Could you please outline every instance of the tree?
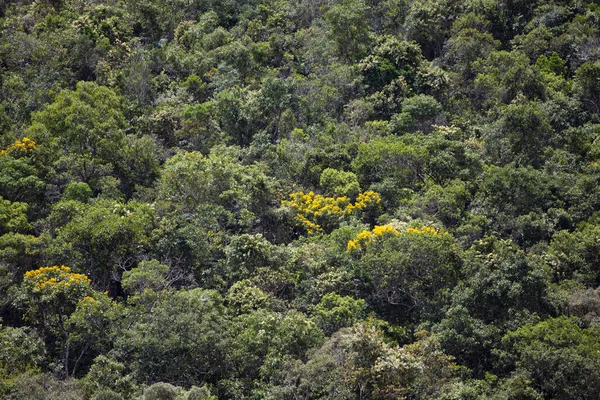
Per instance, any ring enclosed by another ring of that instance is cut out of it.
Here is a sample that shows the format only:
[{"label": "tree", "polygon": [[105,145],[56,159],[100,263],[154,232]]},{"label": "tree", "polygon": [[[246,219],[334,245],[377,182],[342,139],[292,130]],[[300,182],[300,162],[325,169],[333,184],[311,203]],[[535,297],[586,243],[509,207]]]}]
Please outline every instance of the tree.
[{"label": "tree", "polygon": [[565,230],[560,231],[553,235],[548,252],[548,260],[552,270],[554,280],[559,281],[567,279],[573,279],[578,281],[589,287],[597,287],[600,283],[600,275],[597,267],[598,263],[597,256],[599,250],[597,239],[600,232],[600,227],[595,224],[582,224],[579,229],[572,232]]},{"label": "tree", "polygon": [[39,202],[46,185],[38,176],[38,171],[34,164],[25,157],[15,157],[20,154],[11,155],[8,151],[5,155],[0,155],[0,196],[12,201],[24,201],[34,206]]},{"label": "tree", "polygon": [[114,351],[117,361],[122,362],[130,368],[136,380],[148,382],[170,382],[186,386],[206,382],[214,382],[230,369],[226,361],[227,320],[221,296],[215,291],[196,289],[178,291],[160,297],[149,313],[143,313],[131,322],[129,328],[122,331],[116,339]]},{"label": "tree", "polygon": [[405,99],[402,103],[402,112],[393,116],[391,121],[392,129],[396,132],[402,133],[407,132],[411,132],[417,130],[427,133],[432,130],[432,124],[438,120],[442,111],[442,107],[440,103],[431,96],[427,95],[419,95]]},{"label": "tree", "polygon": [[224,276],[230,286],[234,282],[250,278],[255,275],[260,268],[267,268],[274,271],[283,267],[289,262],[291,255],[287,249],[277,246],[271,243],[260,234],[255,235],[244,234],[237,236],[229,236],[230,243],[223,249],[224,257],[222,261]]},{"label": "tree", "polygon": [[115,168],[114,175],[118,177],[119,181],[119,187],[122,191],[127,199],[133,198],[136,192],[143,192],[143,188],[149,188],[153,186],[157,180],[160,174],[160,165],[162,161],[162,157],[161,152],[156,142],[152,137],[145,135],[140,137],[133,135],[127,135],[124,140],[123,146],[120,150],[119,157],[114,167]]},{"label": "tree", "polygon": [[330,335],[342,328],[351,326],[363,319],[367,317],[366,308],[367,306],[365,301],[361,299],[355,299],[349,296],[341,296],[336,293],[327,293],[321,300],[312,310],[313,318],[326,335]]},{"label": "tree", "polygon": [[543,76],[538,68],[530,65],[530,61],[525,54],[517,51],[508,52],[503,50],[493,52],[485,59],[481,59],[474,63],[474,68],[477,73],[474,83],[474,91],[473,96],[479,107],[489,107],[499,104],[508,104],[520,95],[530,100],[545,99],[546,95],[546,87]]},{"label": "tree", "polygon": [[22,327],[18,328],[0,325],[0,344],[3,350],[0,356],[0,362],[2,374],[2,379],[14,377],[31,369],[39,368],[43,363],[45,355],[45,345],[42,338],[34,331],[27,327]]},{"label": "tree", "polygon": [[366,143],[360,143],[358,147],[358,152],[355,158],[352,162],[353,169],[357,175],[362,186],[367,187],[373,183],[381,182],[386,179],[391,180],[395,185],[402,187],[415,188],[425,180],[425,173],[424,168],[428,155],[425,149],[418,147],[405,144],[400,138],[390,137],[388,138],[378,138]]},{"label": "tree", "polygon": [[417,78],[419,71],[424,67],[425,61],[420,49],[416,42],[402,41],[393,36],[387,35],[381,37],[371,53],[360,62],[359,66],[365,78],[365,82],[368,86],[369,92],[380,91],[400,77],[409,87],[413,87]]},{"label": "tree", "polygon": [[450,27],[452,14],[451,3],[446,0],[428,0],[424,2],[412,2],[405,23],[409,39],[414,40],[420,44],[423,53],[428,59],[432,59],[442,54],[442,49],[448,28]]},{"label": "tree", "polygon": [[236,86],[219,91],[214,97],[214,106],[215,118],[221,130],[228,136],[229,142],[235,145],[242,146],[246,146],[250,144],[253,136],[257,133],[255,128],[251,122],[249,109],[251,105],[253,93],[249,93],[249,89]]},{"label": "tree", "polygon": [[125,369],[125,365],[103,355],[99,355],[94,360],[88,372],[82,381],[82,387],[86,394],[90,395],[109,390],[122,395],[128,398],[135,389],[135,384],[131,375],[127,374]]},{"label": "tree", "polygon": [[15,233],[26,232],[31,228],[27,218],[28,205],[26,203],[16,202],[11,202],[5,199],[0,196],[0,235],[11,232]]},{"label": "tree", "polygon": [[[50,226],[53,238],[46,254],[57,262],[68,263],[79,270],[88,271],[94,285],[102,290],[110,290],[114,296],[119,290],[117,282],[121,272],[135,265],[149,253],[152,243],[151,236],[153,229],[157,227],[157,218],[154,208],[150,205],[135,201],[125,203],[104,200],[89,204],[64,201],[57,203],[49,217],[49,223],[55,218],[58,223],[56,227]],[[66,211],[70,207],[74,208],[70,211]]]},{"label": "tree", "polygon": [[452,290],[452,299],[449,303],[444,318],[433,328],[446,352],[455,356],[458,362],[471,368],[476,376],[491,368],[496,360],[493,354],[493,349],[497,348],[503,335],[509,331],[539,317],[546,316],[552,312],[547,289],[548,281],[546,269],[538,257],[527,255],[510,242],[488,237],[474,243],[470,250],[463,253],[463,266],[462,271],[465,277]]},{"label": "tree", "polygon": [[529,324],[507,334],[502,341],[507,351],[506,358],[516,364],[517,373],[531,380],[531,386],[542,394],[543,398],[564,399],[589,399],[594,398],[600,385],[600,376],[597,369],[600,364],[600,346],[597,329],[579,327],[575,320],[563,316],[556,318],[552,318],[537,324]]},{"label": "tree", "polygon": [[[478,182],[478,189],[471,204],[471,212],[476,215],[483,215],[491,221],[488,228],[505,236],[513,235],[516,239],[523,240],[518,237],[518,232],[522,231],[517,217],[530,215],[530,217],[537,219],[549,212],[551,208],[560,203],[560,196],[559,182],[554,181],[551,176],[543,171],[536,170],[530,167],[515,167],[508,165],[501,167],[492,166],[485,169]],[[547,239],[552,233],[555,225],[560,224],[560,218],[555,222],[551,220],[551,226],[543,228],[539,234],[534,231],[525,232],[524,239]]]},{"label": "tree", "polygon": [[297,226],[310,235],[322,233],[324,232],[329,233],[343,221],[353,215],[372,222],[378,213],[381,201],[379,194],[372,191],[367,191],[359,194],[354,203],[351,203],[349,198],[344,196],[338,197],[327,197],[311,192],[308,193],[300,192],[293,193],[289,195],[290,200],[286,200],[282,201],[282,206],[287,207],[293,216],[296,227]]},{"label": "tree", "polygon": [[119,157],[119,152],[124,146],[126,122],[122,109],[121,99],[112,89],[89,82],[78,82],[76,90],[65,90],[60,93],[54,102],[48,105],[42,111],[32,114],[32,124],[27,133],[38,142],[41,149],[41,155],[47,164],[60,171],[65,172],[74,178],[90,184],[94,189],[98,189],[98,181],[100,177],[108,175],[114,170]]},{"label": "tree", "polygon": [[67,350],[74,354],[70,375],[75,376],[82,376],[81,371],[86,371],[92,363],[95,356],[106,353],[112,348],[114,332],[125,314],[122,307],[110,299],[107,292],[100,292],[94,291],[91,296],[86,296],[78,302],[75,310],[70,316],[68,322],[69,335],[67,342]]},{"label": "tree", "polygon": [[370,29],[366,15],[369,8],[362,0],[346,0],[338,4],[333,5],[324,15],[323,17],[331,26],[329,33],[337,46],[338,53],[345,59],[349,61],[355,61],[361,58],[366,54],[370,41]]},{"label": "tree", "polygon": [[47,349],[59,364],[62,372],[67,376],[75,374],[79,359],[72,354],[69,341],[70,335],[69,318],[75,311],[80,301],[93,294],[90,279],[85,275],[71,272],[71,268],[64,266],[52,266],[26,272],[21,285],[16,291],[14,301],[15,305],[23,311],[25,319],[38,329],[39,334],[46,340]]},{"label": "tree", "polygon": [[271,389],[269,399],[286,397],[346,399],[402,399],[415,398],[430,399],[437,398],[447,390],[453,375],[452,358],[442,353],[435,338],[424,332],[419,332],[417,341],[403,347],[388,343],[382,332],[370,322],[358,323],[351,327],[342,329],[334,334],[320,347],[311,352],[306,362],[288,362],[285,369],[279,373],[282,383]]},{"label": "tree", "polygon": [[6,267],[7,273],[14,274],[13,277],[21,276],[28,270],[34,269],[44,263],[44,251],[48,244],[47,237],[38,237],[30,234],[12,233],[6,233],[0,237],[0,253],[1,265]]},{"label": "tree", "polygon": [[443,60],[448,63],[451,69],[458,72],[466,83],[470,79],[474,79],[474,64],[477,60],[487,58],[491,52],[499,49],[501,43],[494,38],[492,34],[486,31],[490,23],[478,15],[472,14],[468,14],[457,19],[452,25],[453,35],[445,42]]},{"label": "tree", "polygon": [[471,195],[468,190],[464,181],[456,180],[444,187],[437,185],[432,185],[428,187],[426,192],[422,196],[418,197],[413,200],[415,205],[426,214],[439,219],[446,227],[455,227],[460,225],[465,219],[467,215],[467,209],[471,199]]},{"label": "tree", "polygon": [[530,165],[538,169],[542,163],[542,154],[550,144],[554,134],[547,110],[538,101],[524,104],[512,104],[506,107],[497,121],[485,134],[485,145],[487,154],[493,163],[504,165],[512,162],[519,166]]},{"label": "tree", "polygon": [[360,192],[360,187],[356,175],[352,172],[339,171],[332,168],[325,168],[321,174],[320,179],[320,186],[324,188],[327,192],[327,194],[339,196],[346,196],[354,199]]},{"label": "tree", "polygon": [[459,252],[451,234],[434,228],[424,226],[420,228],[409,228],[397,235],[385,235],[366,248],[359,260],[359,266],[365,271],[373,286],[372,302],[377,305],[383,314],[396,321],[436,320],[440,315],[440,310],[449,300],[450,291],[460,279],[460,263]]},{"label": "tree", "polygon": [[228,348],[234,370],[234,376],[239,378],[247,385],[254,380],[271,376],[278,370],[286,359],[303,358],[310,349],[321,344],[323,340],[323,333],[313,321],[303,314],[294,310],[284,313],[278,313],[262,309],[239,315],[231,322],[232,336]]},{"label": "tree", "polygon": [[597,114],[600,110],[600,92],[598,89],[598,83],[600,79],[600,61],[593,62],[589,61],[581,65],[576,72],[576,80],[581,100],[585,108],[592,113]]},{"label": "tree", "polygon": [[220,148],[214,150],[208,157],[196,152],[180,153],[170,158],[165,165],[158,187],[158,199],[167,202],[169,208],[193,215],[209,214],[214,220],[214,225],[209,229],[241,229],[256,226],[260,217],[266,213],[272,201],[272,193],[273,183],[265,173],[261,164],[243,165],[239,160],[235,149]]}]

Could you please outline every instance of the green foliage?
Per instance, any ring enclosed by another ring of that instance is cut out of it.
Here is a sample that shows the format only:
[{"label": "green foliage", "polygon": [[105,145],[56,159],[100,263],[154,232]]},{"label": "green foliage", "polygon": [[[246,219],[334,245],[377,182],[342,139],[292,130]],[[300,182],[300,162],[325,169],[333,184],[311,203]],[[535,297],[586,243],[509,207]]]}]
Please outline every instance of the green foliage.
[{"label": "green foliage", "polygon": [[342,328],[351,326],[360,320],[366,318],[366,302],[361,299],[356,300],[348,296],[341,296],[335,293],[327,293],[313,309],[313,318],[325,334],[329,335],[337,331]]},{"label": "green foliage", "polygon": [[82,274],[72,273],[70,268],[65,266],[52,266],[26,272],[18,294],[15,299],[16,303],[25,310],[24,316],[35,325],[42,327],[42,331],[47,331],[55,335],[59,335],[66,331],[66,323],[65,318],[73,312],[78,302],[86,296],[92,294],[92,290],[89,278]]},{"label": "green foliage", "polygon": [[461,77],[466,80],[474,78],[474,64],[477,60],[486,58],[494,51],[499,49],[501,43],[487,30],[490,23],[480,15],[474,14],[467,14],[454,21],[452,28],[456,32],[448,40],[445,44],[445,51],[444,59],[451,67],[451,69],[461,74]]},{"label": "green foliage", "polygon": [[2,351],[0,354],[0,366],[3,378],[13,377],[41,366],[45,355],[45,346],[42,339],[35,332],[28,328],[14,328],[9,326],[5,327],[0,325],[0,344]]},{"label": "green foliage", "polygon": [[110,390],[103,390],[98,392],[90,399],[97,400],[122,400],[123,398],[122,396]]},{"label": "green foliage", "polygon": [[317,399],[488,399],[597,398],[596,342],[600,310],[599,290],[600,128],[600,8],[595,1],[449,0],[307,0],[33,1],[0,1],[0,294],[0,397],[10,399]]},{"label": "green foliage", "polygon": [[304,398],[368,399],[385,398],[435,398],[445,391],[453,373],[451,359],[440,351],[438,343],[424,332],[421,332],[419,340],[413,344],[401,348],[387,343],[381,331],[367,323],[362,323],[340,330],[325,342],[322,346],[311,353],[307,362],[289,366],[288,376],[283,375],[283,384],[271,390],[269,398],[276,398],[280,396],[300,396]]},{"label": "green foliage", "polygon": [[512,162],[517,165],[531,165],[538,168],[542,163],[541,155],[550,143],[553,134],[548,111],[539,103],[533,102],[528,104],[510,105],[503,110],[502,115],[486,134],[486,150],[491,160],[498,164],[504,165]]},{"label": "green foliage", "polygon": [[[97,307],[95,303],[100,302],[102,295],[94,292],[90,284],[90,280],[86,275],[73,273],[69,267],[63,266],[52,266],[26,272],[20,287],[15,289],[13,302],[16,307],[23,310],[23,317],[41,333],[47,341],[47,349],[64,374],[68,376],[75,375],[80,362],[87,351],[95,341],[100,341],[108,324],[103,314],[107,307]],[[111,303],[106,297],[104,303]]]},{"label": "green foliage", "polygon": [[87,296],[78,302],[76,309],[70,316],[68,320],[68,325],[69,335],[67,341],[68,351],[78,356],[73,364],[71,374],[75,375],[81,371],[86,369],[92,362],[93,357],[97,354],[105,353],[111,348],[113,341],[113,330],[118,321],[123,315],[124,309],[109,298],[106,291],[105,293],[94,292],[91,296]]},{"label": "green foliage", "polygon": [[26,270],[30,270],[41,264],[43,259],[42,254],[47,245],[46,238],[42,238],[30,235],[15,233],[8,233],[0,237],[0,259],[2,259],[2,265],[7,267],[8,270],[16,276],[22,276]]},{"label": "green foliage", "polygon": [[263,267],[268,267],[274,270],[285,264],[289,255],[265,239],[261,234],[253,235],[244,234],[239,236],[233,236],[228,246],[224,247],[224,268],[228,278],[232,282],[246,279],[253,275],[258,268]]},{"label": "green foliage", "polygon": [[572,279],[578,280],[590,287],[596,287],[600,282],[600,278],[596,267],[597,263],[596,258],[598,253],[597,246],[597,239],[599,231],[599,227],[595,224],[586,224],[578,230],[574,232],[562,231],[558,232],[553,236],[549,251],[548,250],[549,261],[555,280]]},{"label": "green foliage", "polygon": [[538,58],[536,62],[536,66],[540,68],[543,72],[548,73],[552,73],[558,76],[565,76],[567,71],[567,67],[565,61],[561,59],[559,55],[554,51],[549,58],[543,55]]},{"label": "green foliage", "polygon": [[448,186],[443,187],[439,185],[431,185],[422,196],[414,200],[416,206],[424,213],[437,218],[447,227],[455,227],[465,220],[467,206],[470,202],[471,198],[471,194],[463,181],[457,180],[451,182]]},{"label": "green foliage", "polygon": [[11,383],[10,388],[3,397],[8,400],[80,400],[84,398],[75,379],[66,379],[62,380],[49,373],[35,373],[31,371],[20,375]]},{"label": "green foliage", "polygon": [[206,385],[201,387],[192,386],[187,395],[187,399],[185,400],[217,400],[217,397],[212,395],[210,390]]},{"label": "green foliage", "polygon": [[530,324],[506,335],[503,339],[503,343],[508,352],[507,358],[516,363],[518,373],[531,380],[531,386],[542,394],[544,398],[569,399],[577,398],[582,399],[593,398],[600,384],[597,366],[600,361],[599,356],[600,343],[598,339],[598,333],[595,329],[579,327],[574,320],[566,317],[559,317],[546,320],[534,325]]},{"label": "green foliage", "polygon": [[433,123],[442,110],[441,104],[431,96],[425,95],[419,95],[405,99],[402,103],[402,112],[393,116],[391,120],[392,129],[397,132],[410,132],[416,130],[427,132],[431,131]]},{"label": "green foliage", "polygon": [[424,168],[427,156],[426,150],[421,148],[410,146],[404,143],[399,139],[393,137],[389,138],[376,139],[368,143],[361,143],[358,148],[358,152],[352,164],[362,185],[367,186],[372,183],[380,182],[385,179],[390,179],[397,185],[401,187],[415,187],[424,180]]},{"label": "green foliage", "polygon": [[284,359],[303,358],[308,350],[322,343],[323,339],[323,333],[314,322],[298,311],[291,311],[283,315],[260,309],[256,311],[238,316],[233,322],[234,335],[230,347],[232,362],[235,367],[236,375],[253,379],[270,376],[276,373]]},{"label": "green foliage", "polygon": [[338,4],[335,4],[329,8],[323,17],[331,26],[330,35],[337,47],[337,51],[341,56],[350,60],[356,60],[362,58],[366,53],[370,41],[369,32],[369,27],[365,17],[369,9],[368,5],[361,0],[346,0]]},{"label": "green foliage", "polygon": [[413,42],[401,41],[392,36],[383,36],[379,41],[378,45],[373,49],[372,54],[363,59],[359,65],[365,77],[366,82],[371,91],[379,91],[392,84],[396,79],[401,78],[407,85],[412,86],[416,81],[418,72],[424,62],[422,54],[416,43]]},{"label": "green foliage", "polygon": [[27,201],[35,204],[38,197],[43,191],[46,186],[44,182],[37,177],[37,169],[29,162],[23,158],[15,158],[9,155],[4,155],[0,157],[0,195],[11,201]]},{"label": "green foliage", "polygon": [[412,2],[406,20],[407,36],[420,44],[424,54],[430,59],[441,54],[446,29],[447,29],[448,20],[447,15],[450,11],[450,3],[444,0],[428,0],[428,1],[417,3]]},{"label": "green foliage", "polygon": [[485,106],[491,106],[498,103],[508,104],[520,95],[532,100],[545,98],[546,92],[543,77],[538,69],[530,65],[530,60],[523,53],[516,51],[509,52],[505,51],[494,51],[485,59],[481,59],[476,62],[474,67],[478,74],[475,80],[475,97]]},{"label": "green foliage", "polygon": [[246,313],[261,309],[269,309],[271,301],[270,296],[250,281],[246,279],[247,280],[241,280],[232,285],[226,295],[225,299],[230,309],[239,314]]},{"label": "green foliage", "polygon": [[29,230],[30,228],[27,218],[28,205],[26,203],[16,202],[11,203],[9,200],[5,200],[0,196],[0,234],[12,232],[21,232]]},{"label": "green foliage", "polygon": [[104,200],[91,204],[81,204],[57,203],[50,218],[58,217],[64,210],[60,207],[69,206],[75,206],[73,214],[61,225],[52,241],[52,245],[47,249],[47,253],[59,263],[67,263],[76,268],[88,271],[93,280],[104,289],[108,289],[112,279],[111,275],[117,268],[130,265],[141,259],[149,249],[151,242],[150,235],[156,224],[154,207],[148,204],[132,201],[125,204]]},{"label": "green foliage", "polygon": [[521,167],[517,168],[510,166],[500,167],[490,167],[486,169],[479,179],[479,187],[471,205],[472,213],[482,215],[492,222],[490,226],[492,232],[499,231],[511,236],[517,243],[525,245],[542,240],[548,240],[561,224],[568,224],[560,214],[555,214],[555,207],[560,207],[562,201],[558,196],[566,183],[559,180],[554,181],[556,177],[530,167]]},{"label": "green foliage", "polygon": [[327,168],[322,171],[320,178],[320,186],[324,188],[327,194],[338,196],[346,196],[354,199],[360,192],[360,187],[355,173],[336,170],[332,168]]},{"label": "green foliage", "polygon": [[92,191],[88,184],[81,182],[74,182],[69,184],[65,190],[64,198],[67,200],[72,200],[87,203],[91,196],[92,195]]},{"label": "green foliage", "polygon": [[257,219],[265,212],[271,201],[271,181],[264,173],[260,165],[256,164],[246,166],[237,160],[234,150],[223,149],[219,152],[215,151],[206,157],[197,152],[178,154],[170,158],[166,164],[158,186],[158,193],[159,199],[164,200],[172,208],[185,213],[199,214],[206,213],[215,220],[212,229],[232,229],[252,226],[257,223]]},{"label": "green foliage", "polygon": [[427,227],[422,228],[411,228],[397,235],[386,235],[369,246],[359,260],[359,265],[366,273],[373,285],[373,296],[393,318],[411,318],[434,319],[439,316],[441,307],[448,302],[450,291],[460,279],[460,265],[459,252],[452,234]]},{"label": "green foliage", "polygon": [[168,266],[162,264],[156,260],[141,261],[138,266],[133,268],[129,271],[125,271],[122,276],[122,286],[124,290],[131,294],[140,294],[149,289],[157,291],[167,288],[169,283],[167,279],[167,274],[169,270]]},{"label": "green foliage", "polygon": [[156,382],[165,381],[186,385],[213,380],[225,372],[227,367],[225,358],[226,322],[221,296],[213,291],[197,289],[179,291],[159,298],[147,314],[143,315],[116,338],[115,345],[117,360],[127,365],[132,371],[135,380]]},{"label": "green foliage", "polygon": [[176,400],[178,396],[177,397],[177,392],[176,387],[167,383],[159,382],[152,385],[144,390],[143,399],[146,400]]},{"label": "green foliage", "polygon": [[48,105],[41,111],[32,115],[32,125],[28,132],[39,144],[44,160],[51,165],[96,188],[98,178],[109,174],[114,170],[119,151],[124,145],[126,121],[122,110],[121,99],[112,89],[89,82],[79,82],[75,91],[67,90],[61,92],[53,103]]},{"label": "green foliage", "polygon": [[101,399],[105,397],[109,399],[119,396],[129,398],[135,389],[135,384],[131,376],[125,373],[125,365],[103,355],[99,355],[94,360],[88,372],[82,381],[82,388],[88,395],[93,393],[92,398],[96,398]]}]

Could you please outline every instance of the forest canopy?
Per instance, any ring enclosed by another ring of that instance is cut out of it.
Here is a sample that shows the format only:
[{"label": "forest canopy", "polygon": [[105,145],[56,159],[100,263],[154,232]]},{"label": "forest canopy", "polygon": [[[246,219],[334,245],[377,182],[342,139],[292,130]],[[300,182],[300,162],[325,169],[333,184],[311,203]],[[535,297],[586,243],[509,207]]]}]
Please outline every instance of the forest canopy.
[{"label": "forest canopy", "polygon": [[263,399],[596,399],[600,388],[600,2],[592,0],[244,0],[18,0],[0,2],[0,399],[130,400]]}]

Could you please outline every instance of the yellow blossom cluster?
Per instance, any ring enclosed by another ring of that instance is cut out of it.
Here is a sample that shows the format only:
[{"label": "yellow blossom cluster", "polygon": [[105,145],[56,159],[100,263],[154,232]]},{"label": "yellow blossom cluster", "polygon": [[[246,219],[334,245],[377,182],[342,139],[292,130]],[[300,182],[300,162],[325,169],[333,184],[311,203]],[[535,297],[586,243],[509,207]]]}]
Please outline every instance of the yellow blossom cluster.
[{"label": "yellow blossom cluster", "polygon": [[350,204],[348,207],[352,212],[357,211],[361,211],[371,207],[379,207],[381,203],[381,199],[378,193],[373,191],[368,191],[361,193],[357,196],[357,200],[354,204]]},{"label": "yellow blossom cluster", "polygon": [[86,295],[79,301],[77,305],[78,307],[89,308],[94,306],[99,303],[98,302],[95,298],[89,295]]},{"label": "yellow blossom cluster", "polygon": [[81,302],[85,302],[92,303],[96,301],[93,297],[89,296],[85,296],[81,301]]},{"label": "yellow blossom cluster", "polygon": [[52,266],[50,267],[43,267],[35,270],[27,271],[24,278],[24,284],[30,289],[35,292],[40,292],[49,290],[64,289],[72,287],[76,289],[82,285],[89,286],[91,282],[87,276],[82,274],[72,273],[70,268],[65,266]]},{"label": "yellow blossom cluster", "polygon": [[37,146],[36,142],[26,137],[21,140],[17,140],[10,146],[4,150],[0,150],[0,157],[8,154],[14,154],[21,155],[31,153],[36,150],[37,150]]},{"label": "yellow blossom cluster", "polygon": [[378,239],[386,235],[399,235],[399,231],[389,225],[384,225],[380,226],[375,226],[371,231],[365,230],[356,235],[354,239],[349,241],[347,247],[347,251],[350,252],[359,250],[363,249],[367,247]]},{"label": "yellow blossom cluster", "polygon": [[381,202],[379,195],[375,192],[370,191],[359,194],[355,203],[351,203],[349,198],[345,196],[339,197],[327,197],[311,192],[308,193],[300,192],[289,194],[290,200],[284,200],[281,205],[290,207],[296,211],[295,218],[298,226],[304,227],[308,234],[315,234],[320,233],[327,229],[335,227],[344,218],[349,216],[358,211],[361,211],[370,207],[378,206]]},{"label": "yellow blossom cluster", "polygon": [[422,226],[424,227],[418,228],[408,228],[406,231],[407,234],[424,234],[441,235],[448,234],[447,232],[442,230],[438,230],[432,227]]}]

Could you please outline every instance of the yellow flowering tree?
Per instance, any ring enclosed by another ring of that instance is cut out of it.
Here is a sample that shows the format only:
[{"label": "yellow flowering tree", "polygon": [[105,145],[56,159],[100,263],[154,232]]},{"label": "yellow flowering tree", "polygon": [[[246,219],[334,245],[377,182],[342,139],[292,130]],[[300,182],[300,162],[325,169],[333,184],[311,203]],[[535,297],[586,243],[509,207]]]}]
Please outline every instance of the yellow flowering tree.
[{"label": "yellow flowering tree", "polygon": [[89,278],[85,275],[72,272],[70,268],[63,265],[64,266],[56,266],[44,267],[26,272],[22,284],[22,289],[29,299],[26,302],[28,307],[25,316],[26,318],[35,322],[41,320],[37,317],[43,317],[52,309],[60,315],[68,315],[80,299],[92,293],[91,283]]},{"label": "yellow flowering tree", "polygon": [[14,157],[25,155],[29,155],[38,149],[36,142],[26,137],[21,140],[16,140],[12,145],[5,149],[0,151],[0,156],[10,155]]},{"label": "yellow flowering tree", "polygon": [[365,230],[356,235],[355,238],[349,241],[347,247],[347,252],[358,252],[367,248],[374,242],[383,237],[389,235],[395,236],[401,234],[398,230],[389,225],[385,225],[381,226],[375,226],[371,231]]},{"label": "yellow flowering tree", "polygon": [[47,338],[47,347],[52,356],[58,357],[66,374],[70,373],[69,364],[70,356],[69,342],[70,328],[69,318],[75,311],[79,302],[87,297],[95,296],[95,292],[92,288],[90,279],[85,275],[72,272],[70,268],[65,266],[49,266],[26,272],[15,299],[15,304],[24,311],[23,318],[38,329],[42,337]]},{"label": "yellow flowering tree", "polygon": [[294,219],[297,227],[304,229],[309,235],[329,232],[338,226],[343,220],[348,218],[353,215],[360,218],[364,217],[371,214],[379,209],[381,201],[379,195],[375,192],[369,191],[359,194],[354,204],[347,196],[337,197],[327,197],[311,192],[308,193],[300,192],[293,193],[289,195],[290,200],[284,200],[281,204],[285,207],[289,207],[295,214]]}]

